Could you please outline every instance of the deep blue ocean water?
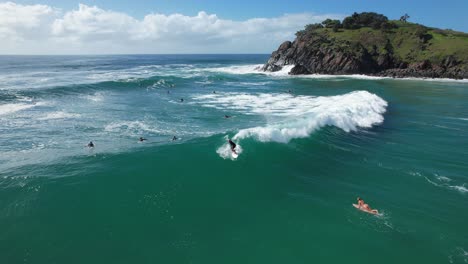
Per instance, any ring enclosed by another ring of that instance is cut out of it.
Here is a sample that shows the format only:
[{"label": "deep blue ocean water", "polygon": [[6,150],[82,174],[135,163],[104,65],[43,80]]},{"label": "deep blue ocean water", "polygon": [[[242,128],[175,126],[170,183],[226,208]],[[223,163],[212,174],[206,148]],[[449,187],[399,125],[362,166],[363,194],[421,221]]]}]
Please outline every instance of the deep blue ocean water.
[{"label": "deep blue ocean water", "polygon": [[[268,60],[269,55],[120,55],[116,56],[0,56],[0,253],[0,263],[461,263],[468,263],[468,82],[448,80],[400,80],[361,76],[288,76],[287,69],[274,73],[263,73],[257,68]],[[359,196],[381,213],[377,216],[358,211],[352,205]],[[237,143],[238,159],[233,158],[227,143],[229,137]],[[95,148],[84,147],[89,141],[94,141]],[[140,136],[148,140],[139,143]]]}]

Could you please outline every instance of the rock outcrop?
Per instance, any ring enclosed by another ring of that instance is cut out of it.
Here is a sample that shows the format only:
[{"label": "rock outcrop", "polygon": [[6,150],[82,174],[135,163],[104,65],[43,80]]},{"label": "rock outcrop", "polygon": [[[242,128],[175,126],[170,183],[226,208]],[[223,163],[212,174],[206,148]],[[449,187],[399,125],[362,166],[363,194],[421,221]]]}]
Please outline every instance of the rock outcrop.
[{"label": "rock outcrop", "polygon": [[[325,29],[320,29],[310,32],[299,34],[293,42],[289,41],[283,42],[277,50],[273,52],[269,60],[263,67],[263,71],[279,71],[286,65],[295,65],[288,73],[292,75],[307,74],[331,74],[335,75],[348,74],[360,74],[395,77],[450,78],[459,79],[468,78],[468,61],[462,59],[451,53],[430,54],[429,59],[421,59],[430,49],[432,44],[428,40],[416,39],[418,48],[412,49],[405,54],[403,50],[398,49],[408,48],[404,41],[413,41],[403,38],[396,42],[395,32],[374,32],[370,29],[366,31],[353,31],[353,38],[347,39],[343,32],[335,32]],[[403,53],[407,57],[402,57]]]}]

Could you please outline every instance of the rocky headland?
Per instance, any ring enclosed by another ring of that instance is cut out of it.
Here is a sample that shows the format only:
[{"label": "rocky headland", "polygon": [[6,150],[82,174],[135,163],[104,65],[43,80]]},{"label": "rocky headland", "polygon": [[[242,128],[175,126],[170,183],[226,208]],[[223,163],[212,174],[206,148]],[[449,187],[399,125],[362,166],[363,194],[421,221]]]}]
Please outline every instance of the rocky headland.
[{"label": "rocky headland", "polygon": [[263,67],[263,71],[280,71],[284,65],[294,65],[289,74],[293,75],[306,74],[327,74],[336,75],[361,74],[401,78],[408,77],[468,79],[468,34],[451,30],[441,30],[407,22],[404,16],[398,21],[390,21],[385,16],[374,13],[356,13],[342,21],[328,19],[319,24],[307,25],[304,30],[297,32],[295,40],[282,43],[277,50],[273,52],[269,60]]}]

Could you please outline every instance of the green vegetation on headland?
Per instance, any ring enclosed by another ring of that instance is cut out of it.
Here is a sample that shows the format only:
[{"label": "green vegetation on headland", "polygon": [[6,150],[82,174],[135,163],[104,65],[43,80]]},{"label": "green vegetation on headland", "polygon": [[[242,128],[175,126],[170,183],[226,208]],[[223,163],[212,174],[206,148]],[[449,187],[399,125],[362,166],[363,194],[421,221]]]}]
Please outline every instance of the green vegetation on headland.
[{"label": "green vegetation on headland", "polygon": [[383,15],[370,12],[365,12],[347,17],[342,21],[327,19],[321,23],[307,25],[304,30],[298,31],[293,42],[288,41],[284,42],[265,65],[264,70],[275,71],[281,69],[285,65],[296,65],[289,74],[365,74],[398,77],[460,78],[468,78],[468,34],[451,30],[442,30],[408,22],[409,15],[402,16],[400,20],[389,20]]}]

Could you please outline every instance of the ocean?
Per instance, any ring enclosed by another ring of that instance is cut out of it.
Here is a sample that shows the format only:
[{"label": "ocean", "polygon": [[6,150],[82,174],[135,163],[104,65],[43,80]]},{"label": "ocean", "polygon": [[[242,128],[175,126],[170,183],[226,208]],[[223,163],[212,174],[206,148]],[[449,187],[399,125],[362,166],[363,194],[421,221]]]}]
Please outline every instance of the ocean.
[{"label": "ocean", "polygon": [[[0,56],[0,263],[217,263],[468,263],[468,81],[397,79],[362,76],[288,76],[287,69],[274,73],[262,73],[258,68],[269,59],[269,55],[105,55],[99,56]],[[358,196],[378,211],[380,215],[372,215],[355,209],[352,205]],[[227,141],[230,137],[237,144],[238,158],[233,159]],[[94,148],[85,147],[92,140]]]}]

